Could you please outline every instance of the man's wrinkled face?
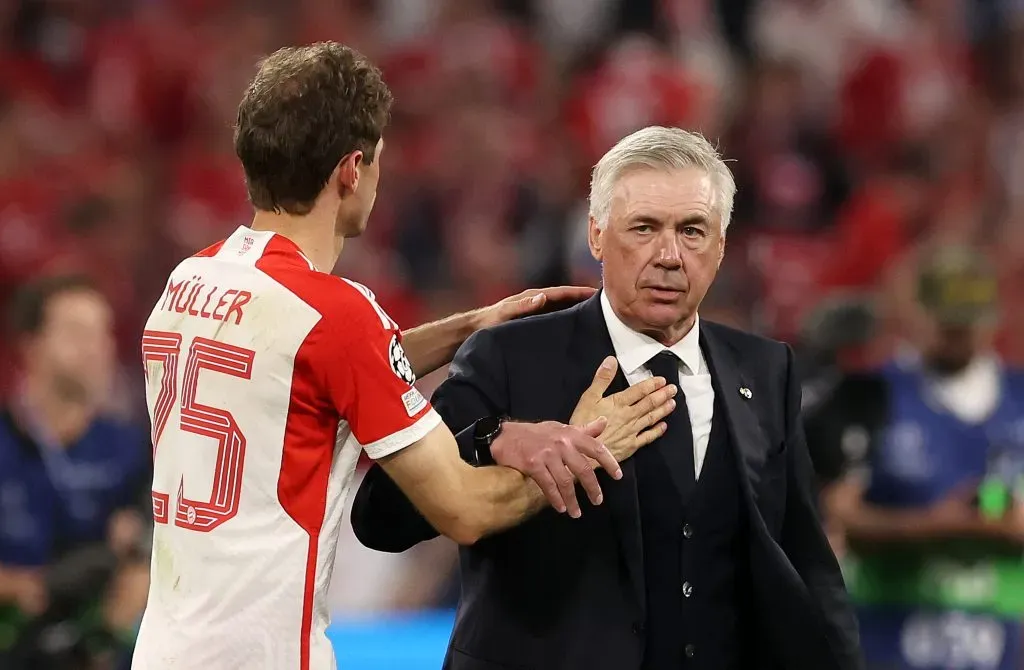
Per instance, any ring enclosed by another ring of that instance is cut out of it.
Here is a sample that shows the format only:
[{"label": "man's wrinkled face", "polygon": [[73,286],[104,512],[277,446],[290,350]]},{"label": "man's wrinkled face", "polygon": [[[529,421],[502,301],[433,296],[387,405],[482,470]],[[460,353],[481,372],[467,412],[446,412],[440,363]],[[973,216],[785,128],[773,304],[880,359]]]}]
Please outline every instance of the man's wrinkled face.
[{"label": "man's wrinkled face", "polygon": [[619,179],[613,191],[607,225],[602,230],[595,219],[590,220],[589,240],[592,253],[603,265],[604,289],[615,312],[627,325],[660,341],[677,341],[690,329],[699,306],[715,277],[724,254],[725,241],[719,216],[714,210],[715,192],[712,179],[700,168],[670,170],[640,168],[628,172]]}]

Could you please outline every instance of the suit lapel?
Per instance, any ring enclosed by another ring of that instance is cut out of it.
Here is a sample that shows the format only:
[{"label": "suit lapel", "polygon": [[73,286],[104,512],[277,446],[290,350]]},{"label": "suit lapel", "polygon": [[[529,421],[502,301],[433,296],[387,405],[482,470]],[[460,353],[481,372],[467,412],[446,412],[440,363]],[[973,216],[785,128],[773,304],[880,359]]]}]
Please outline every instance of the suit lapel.
[{"label": "suit lapel", "polygon": [[766,455],[765,438],[752,405],[753,400],[744,394],[744,389],[749,394],[758,392],[744,376],[735,351],[715,333],[714,325],[701,322],[701,343],[711,374],[715,395],[721,398],[732,445],[745,472],[744,487],[755,505],[760,478]]},{"label": "suit lapel", "polygon": [[[569,417],[578,402],[580,395],[591,383],[594,375],[604,358],[615,353],[602,312],[598,293],[577,307],[577,322],[570,348],[571,367],[566,379],[564,416]],[[641,610],[645,609],[642,543],[637,492],[637,481],[633,460],[629,459],[622,463],[623,478],[617,482],[606,476],[601,478],[602,489],[605,495],[604,505],[608,508],[618,532],[618,537],[634,592]],[[610,395],[626,389],[628,384],[620,369],[605,395]]]}]

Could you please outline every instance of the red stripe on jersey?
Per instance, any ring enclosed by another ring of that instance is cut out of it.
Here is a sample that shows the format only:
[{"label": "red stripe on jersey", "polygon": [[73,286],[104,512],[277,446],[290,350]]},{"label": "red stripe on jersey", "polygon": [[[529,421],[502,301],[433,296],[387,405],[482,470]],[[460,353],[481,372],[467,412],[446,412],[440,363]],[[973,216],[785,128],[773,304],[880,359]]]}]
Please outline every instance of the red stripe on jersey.
[{"label": "red stripe on jersey", "polygon": [[[275,234],[268,242],[255,267],[322,315],[300,346],[295,356],[278,491],[280,505],[309,536],[301,629],[301,670],[308,670],[315,600],[319,542],[327,512],[327,496],[340,421],[347,421],[356,440],[370,447],[415,425],[431,409],[427,401],[410,396],[411,382],[399,373],[408,363],[400,347],[401,334],[394,323],[361,288],[332,275],[315,271],[294,242]],[[407,445],[400,444],[380,447],[393,450]]]},{"label": "red stripe on jersey", "polygon": [[297,352],[285,431],[281,469],[278,484],[278,496],[283,509],[310,535],[305,575],[301,629],[300,670],[308,670],[310,659],[310,643],[318,559],[318,543],[326,511],[327,495],[338,423],[336,416],[327,407],[315,402],[319,392],[314,382],[312,366],[316,337],[306,339]]},{"label": "red stripe on jersey", "polygon": [[[279,501],[285,511],[309,536],[302,611],[300,650],[300,670],[310,670],[310,645],[318,559],[318,544],[326,512],[327,494],[339,421],[318,381],[320,373],[317,367],[324,361],[322,319],[298,349],[295,359],[278,486]],[[290,241],[274,236],[255,266],[292,292],[301,296],[317,291],[325,277],[311,270]]]},{"label": "red stripe on jersey", "polygon": [[197,252],[193,257],[211,257],[216,255],[224,245],[225,241],[226,240],[222,240],[208,247]]}]

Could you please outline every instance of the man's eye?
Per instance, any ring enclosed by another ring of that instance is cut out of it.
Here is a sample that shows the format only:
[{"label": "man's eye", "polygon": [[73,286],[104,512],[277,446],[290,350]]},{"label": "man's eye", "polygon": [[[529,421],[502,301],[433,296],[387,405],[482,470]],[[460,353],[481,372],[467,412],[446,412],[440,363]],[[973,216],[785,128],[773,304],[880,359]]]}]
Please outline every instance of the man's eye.
[{"label": "man's eye", "polygon": [[653,231],[653,227],[647,224],[641,224],[634,226],[633,231],[640,233],[649,233]]},{"label": "man's eye", "polygon": [[693,237],[704,236],[705,233],[703,229],[695,226],[686,226],[683,230],[684,234],[688,237]]}]

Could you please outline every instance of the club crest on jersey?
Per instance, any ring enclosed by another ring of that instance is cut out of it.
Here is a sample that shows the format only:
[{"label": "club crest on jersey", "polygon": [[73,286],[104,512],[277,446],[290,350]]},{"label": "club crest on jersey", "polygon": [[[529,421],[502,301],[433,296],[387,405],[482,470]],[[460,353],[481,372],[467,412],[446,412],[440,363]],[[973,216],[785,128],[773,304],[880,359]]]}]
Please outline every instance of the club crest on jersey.
[{"label": "club crest on jersey", "polygon": [[398,377],[411,385],[415,383],[416,377],[411,365],[396,334],[392,337],[389,348],[389,360],[392,369]]}]

